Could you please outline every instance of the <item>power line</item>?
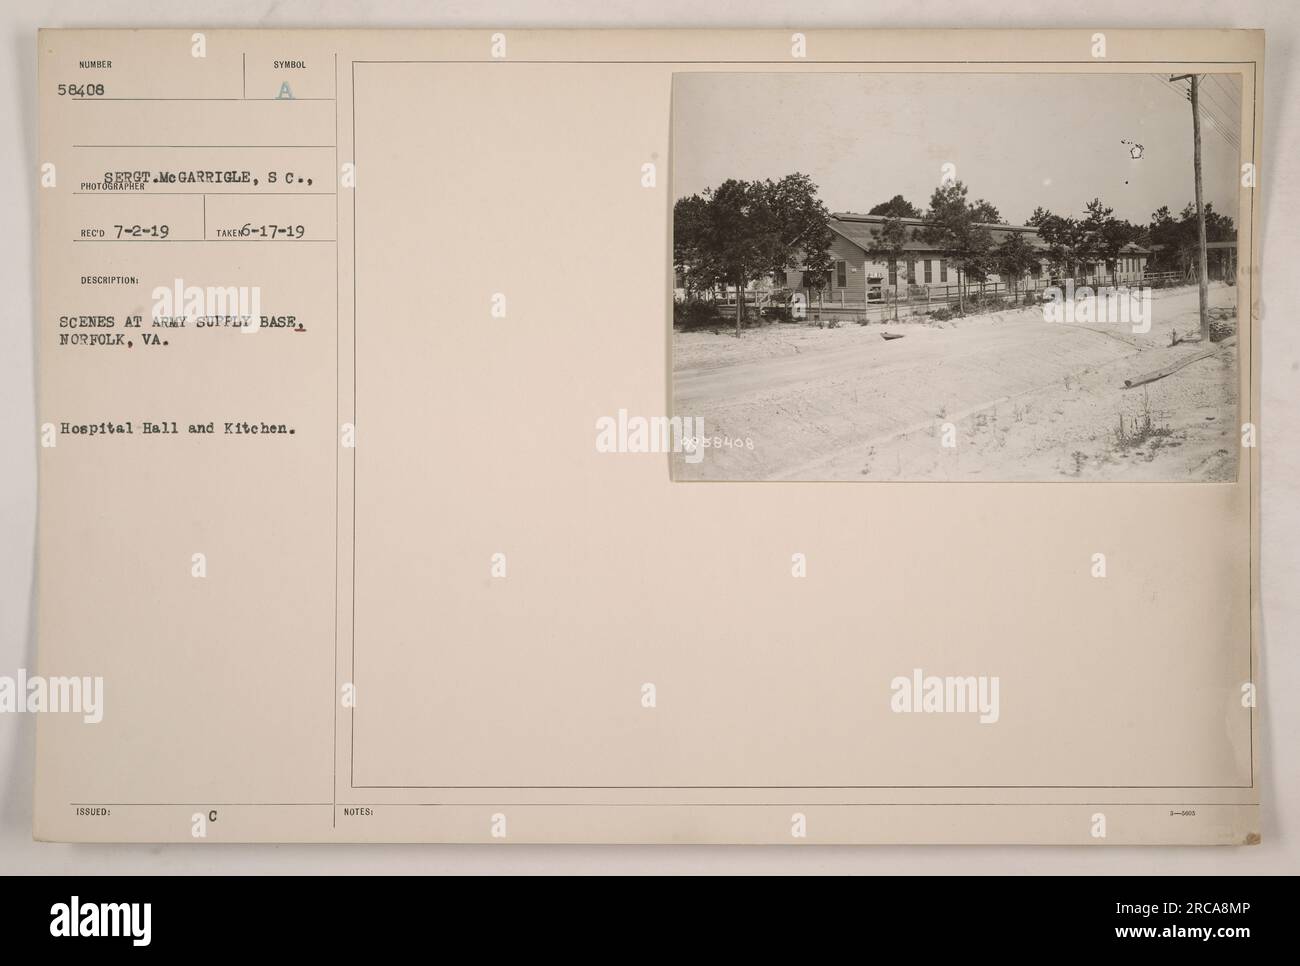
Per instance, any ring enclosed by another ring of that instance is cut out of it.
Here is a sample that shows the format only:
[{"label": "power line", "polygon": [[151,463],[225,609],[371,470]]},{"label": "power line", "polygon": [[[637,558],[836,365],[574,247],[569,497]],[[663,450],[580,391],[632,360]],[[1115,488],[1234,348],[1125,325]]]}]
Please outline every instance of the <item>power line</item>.
[{"label": "power line", "polygon": [[1223,123],[1204,110],[1201,110],[1202,119],[1208,121],[1209,125],[1220,135],[1229,146],[1239,150],[1240,144],[1236,136],[1226,129]]},{"label": "power line", "polygon": [[1235,107],[1234,116],[1240,116],[1241,101],[1241,93],[1239,89],[1239,84],[1230,82],[1224,78],[1229,76],[1233,77],[1237,75],[1223,75],[1214,74],[1208,75],[1224,95],[1226,101]]},{"label": "power line", "polygon": [[1225,100],[1227,104],[1232,105],[1235,99],[1229,95],[1225,95],[1223,89],[1220,85],[1214,84],[1215,75],[1212,74],[1202,75],[1201,91],[1204,95],[1214,100],[1217,105],[1231,115],[1231,108],[1225,108],[1219,103],[1220,99]]},{"label": "power line", "polygon": [[[1240,147],[1239,136],[1230,129],[1227,123],[1208,107],[1204,96],[1204,86],[1201,90],[1202,98],[1199,102],[1200,113],[1202,117],[1225,141],[1229,146],[1239,151]],[[1151,74],[1161,85],[1169,90],[1183,102],[1190,102],[1190,91],[1170,81],[1163,75]]]},{"label": "power line", "polygon": [[1242,138],[1242,106],[1240,82],[1235,75],[1223,75],[1213,74],[1208,75],[1216,88],[1229,106],[1226,113],[1231,122],[1230,128],[1233,133],[1239,150]]},{"label": "power line", "polygon": [[1217,120],[1221,121],[1231,130],[1235,130],[1236,125],[1233,123],[1231,112],[1224,108],[1211,98],[1203,96],[1206,99],[1201,103],[1206,106],[1207,112],[1213,114]]},{"label": "power line", "polygon": [[1201,90],[1201,106],[1229,131],[1235,134],[1238,128],[1238,121],[1239,115],[1234,114],[1231,109],[1225,108],[1213,97],[1209,93],[1209,88],[1202,83]]},{"label": "power line", "polygon": [[1203,105],[1201,105],[1201,111],[1202,119],[1208,120],[1210,124],[1224,139],[1227,144],[1239,150],[1240,144],[1238,136],[1228,129],[1225,123],[1214,114],[1205,110]]},{"label": "power line", "polygon": [[1161,87],[1169,91],[1181,100],[1186,101],[1190,99],[1190,95],[1185,89],[1181,89],[1169,82],[1167,76],[1163,75],[1151,74],[1150,76],[1156,80]]}]

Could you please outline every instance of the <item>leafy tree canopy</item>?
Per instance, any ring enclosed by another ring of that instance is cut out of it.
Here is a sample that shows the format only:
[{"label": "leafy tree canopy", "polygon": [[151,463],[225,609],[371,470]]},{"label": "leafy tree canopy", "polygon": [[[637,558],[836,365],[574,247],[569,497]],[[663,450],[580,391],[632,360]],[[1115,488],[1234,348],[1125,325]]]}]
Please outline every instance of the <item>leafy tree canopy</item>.
[{"label": "leafy tree canopy", "polygon": [[[734,285],[740,292],[752,281],[769,273],[782,274],[800,262],[807,275],[816,276],[830,273],[832,235],[829,210],[817,196],[817,187],[807,175],[796,172],[775,180],[746,181],[731,178],[699,194],[679,199],[674,205],[673,254],[675,267],[686,279],[688,289],[710,288],[719,284]],[[743,316],[743,303],[737,305],[737,333]]]},{"label": "leafy tree canopy", "polygon": [[972,214],[976,222],[992,224],[1004,224],[1003,220],[997,208],[989,202],[983,199],[979,199],[972,204]]},{"label": "leafy tree canopy", "polygon": [[953,180],[935,189],[924,217],[926,223],[920,233],[923,240],[948,251],[951,262],[964,276],[981,282],[991,269],[987,253],[992,246],[992,235],[988,229],[979,224],[976,207],[967,201],[967,188],[962,182]]},{"label": "leafy tree canopy", "polygon": [[884,215],[905,218],[921,218],[923,214],[921,210],[906,200],[901,194],[897,194],[889,200],[876,205],[867,212],[872,215]]}]

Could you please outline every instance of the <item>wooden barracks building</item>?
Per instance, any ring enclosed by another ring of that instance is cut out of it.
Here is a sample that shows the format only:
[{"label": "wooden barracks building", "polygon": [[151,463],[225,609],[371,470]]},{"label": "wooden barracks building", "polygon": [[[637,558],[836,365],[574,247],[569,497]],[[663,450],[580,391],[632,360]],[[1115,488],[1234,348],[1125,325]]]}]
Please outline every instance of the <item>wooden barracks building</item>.
[{"label": "wooden barracks building", "polygon": [[[828,283],[821,291],[821,297],[827,304],[880,303],[893,300],[895,287],[900,298],[906,296],[910,287],[929,289],[955,287],[959,281],[956,269],[951,267],[945,251],[922,240],[918,231],[925,223],[917,218],[901,218],[909,233],[895,272],[890,269],[888,255],[881,251],[878,234],[887,216],[836,212],[831,218],[833,266]],[[1044,259],[1019,283],[1031,288],[1046,285],[1050,270],[1046,257],[1047,246],[1032,226],[986,225],[996,247],[1009,233],[1021,233],[1030,247],[1044,250]],[[1142,280],[1151,251],[1131,243],[1122,250],[1113,276],[1115,282],[1134,282]],[[802,271],[790,270],[784,279],[773,279],[775,288],[803,289]],[[1110,282],[1113,274],[1103,265],[1094,264],[1078,275]],[[989,285],[1006,282],[993,273],[986,278]]]}]

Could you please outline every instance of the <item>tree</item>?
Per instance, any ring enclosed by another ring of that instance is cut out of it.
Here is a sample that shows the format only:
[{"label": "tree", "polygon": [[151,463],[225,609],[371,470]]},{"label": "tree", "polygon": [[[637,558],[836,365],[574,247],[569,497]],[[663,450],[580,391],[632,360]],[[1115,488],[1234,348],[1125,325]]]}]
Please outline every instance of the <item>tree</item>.
[{"label": "tree", "polygon": [[1078,265],[1087,258],[1087,238],[1082,225],[1075,218],[1048,214],[1038,226],[1039,236],[1047,246],[1047,256],[1055,278],[1074,277]]},{"label": "tree", "polygon": [[677,200],[674,206],[673,231],[673,257],[675,270],[682,275],[687,301],[692,300],[701,288],[716,285],[717,278],[707,262],[704,234],[708,221],[708,201],[699,195],[692,195]]},{"label": "tree", "polygon": [[1032,227],[1039,227],[1048,219],[1055,217],[1051,212],[1041,206],[1038,206],[1025,224]]},{"label": "tree", "polygon": [[1162,206],[1152,214],[1147,231],[1147,241],[1154,251],[1154,263],[1163,267],[1173,263],[1178,247],[1178,222],[1172,215],[1168,206]]},{"label": "tree", "polygon": [[1222,215],[1214,211],[1212,202],[1206,202],[1204,208],[1208,242],[1234,240],[1236,232],[1233,220],[1230,216]]},{"label": "tree", "polygon": [[889,215],[873,233],[880,251],[885,254],[894,284],[892,285],[893,293],[893,317],[897,322],[897,285],[899,261],[903,254],[909,235],[908,230],[902,220],[902,216]]},{"label": "tree", "polygon": [[[1155,264],[1165,270],[1178,270],[1189,280],[1196,277],[1199,255],[1199,233],[1194,203],[1188,203],[1176,219],[1165,205],[1152,214],[1152,219],[1147,229],[1147,241],[1154,251]],[[1211,203],[1206,203],[1205,208],[1206,237],[1208,242],[1232,240],[1236,233],[1233,220],[1214,211]]]},{"label": "tree", "polygon": [[1141,230],[1125,220],[1115,218],[1112,208],[1105,206],[1097,197],[1086,204],[1082,219],[1052,214],[1041,207],[1036,209],[1028,222],[1038,228],[1039,236],[1047,245],[1047,254],[1055,275],[1075,277],[1082,266],[1085,276],[1089,265],[1099,263],[1113,272],[1121,252],[1141,235]]},{"label": "tree", "polygon": [[690,275],[694,285],[723,283],[734,285],[737,293],[736,334],[740,336],[744,318],[744,290],[750,282],[770,272],[790,269],[801,253],[810,271],[829,271],[832,235],[827,208],[816,196],[817,187],[806,175],[794,173],[774,182],[770,180],[748,182],[731,178],[697,196],[680,199],[674,206],[673,263]]},{"label": "tree", "polygon": [[924,215],[921,210],[909,202],[899,193],[889,200],[876,205],[867,212],[872,215],[884,215],[903,218],[920,218]]},{"label": "tree", "polygon": [[793,266],[795,259],[802,258],[805,285],[814,280],[819,293],[829,279],[833,264],[831,249],[834,235],[830,227],[830,213],[817,196],[817,187],[807,175],[795,172],[775,182],[764,182],[775,230],[768,242],[771,247],[771,267],[774,273],[783,272]]},{"label": "tree", "polygon": [[805,263],[802,270],[802,284],[809,292],[810,297],[815,291],[819,308],[822,303],[822,293],[830,278],[831,266],[831,260],[828,252],[822,252],[819,257],[811,253]]},{"label": "tree", "polygon": [[1112,209],[1103,205],[1097,197],[1086,205],[1086,216],[1081,224],[1085,238],[1084,245],[1091,259],[1103,262],[1106,268],[1114,272],[1121,251],[1138,236],[1138,230],[1128,222],[1114,218]]},{"label": "tree", "polygon": [[1003,224],[1002,218],[997,208],[989,202],[983,199],[978,199],[971,207],[973,217],[976,222],[994,224]]},{"label": "tree", "polygon": [[1028,243],[1021,232],[1011,230],[991,254],[991,259],[996,271],[1012,285],[1013,300],[1018,294],[1018,281],[1039,262],[1037,253]]},{"label": "tree", "polygon": [[766,237],[771,230],[771,219],[764,191],[757,184],[733,179],[729,179],[705,193],[708,204],[707,224],[702,234],[706,261],[715,266],[720,278],[735,286],[737,299],[736,320],[736,335],[740,337],[744,307],[744,291],[749,281],[770,267]]},{"label": "tree", "polygon": [[987,254],[993,243],[989,230],[977,224],[974,207],[967,202],[967,189],[962,182],[954,180],[936,188],[931,197],[929,209],[924,216],[925,224],[920,233],[924,241],[939,247],[949,254],[951,262],[958,270],[959,311],[964,312],[965,286],[967,277],[983,282],[988,268]]}]

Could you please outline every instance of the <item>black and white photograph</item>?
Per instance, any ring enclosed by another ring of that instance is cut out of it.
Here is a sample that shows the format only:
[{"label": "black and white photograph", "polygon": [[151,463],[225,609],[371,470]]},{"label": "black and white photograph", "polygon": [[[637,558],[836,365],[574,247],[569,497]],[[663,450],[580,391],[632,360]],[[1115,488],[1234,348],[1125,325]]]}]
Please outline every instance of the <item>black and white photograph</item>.
[{"label": "black and white photograph", "polygon": [[[934,957],[1124,948],[1246,956],[1286,933],[1279,879],[1300,872],[1300,539],[1300,231],[1300,104],[1289,66],[1300,43],[1297,0],[1013,0],[886,3],[331,0],[37,0],[0,9],[9,48],[0,89],[5,351],[0,353],[0,534],[0,875],[24,878],[0,920],[8,950],[237,956],[278,941],[301,957],[370,954],[429,931],[388,896],[430,877],[882,877],[868,925]],[[327,892],[344,914],[319,922]]]},{"label": "black and white photograph", "polygon": [[1240,450],[1237,306],[1249,278],[1238,272],[1238,193],[1253,175],[1244,157],[1240,74],[699,72],[674,76],[672,376],[674,414],[697,429],[672,465],[677,480],[776,481],[1234,481]]}]

